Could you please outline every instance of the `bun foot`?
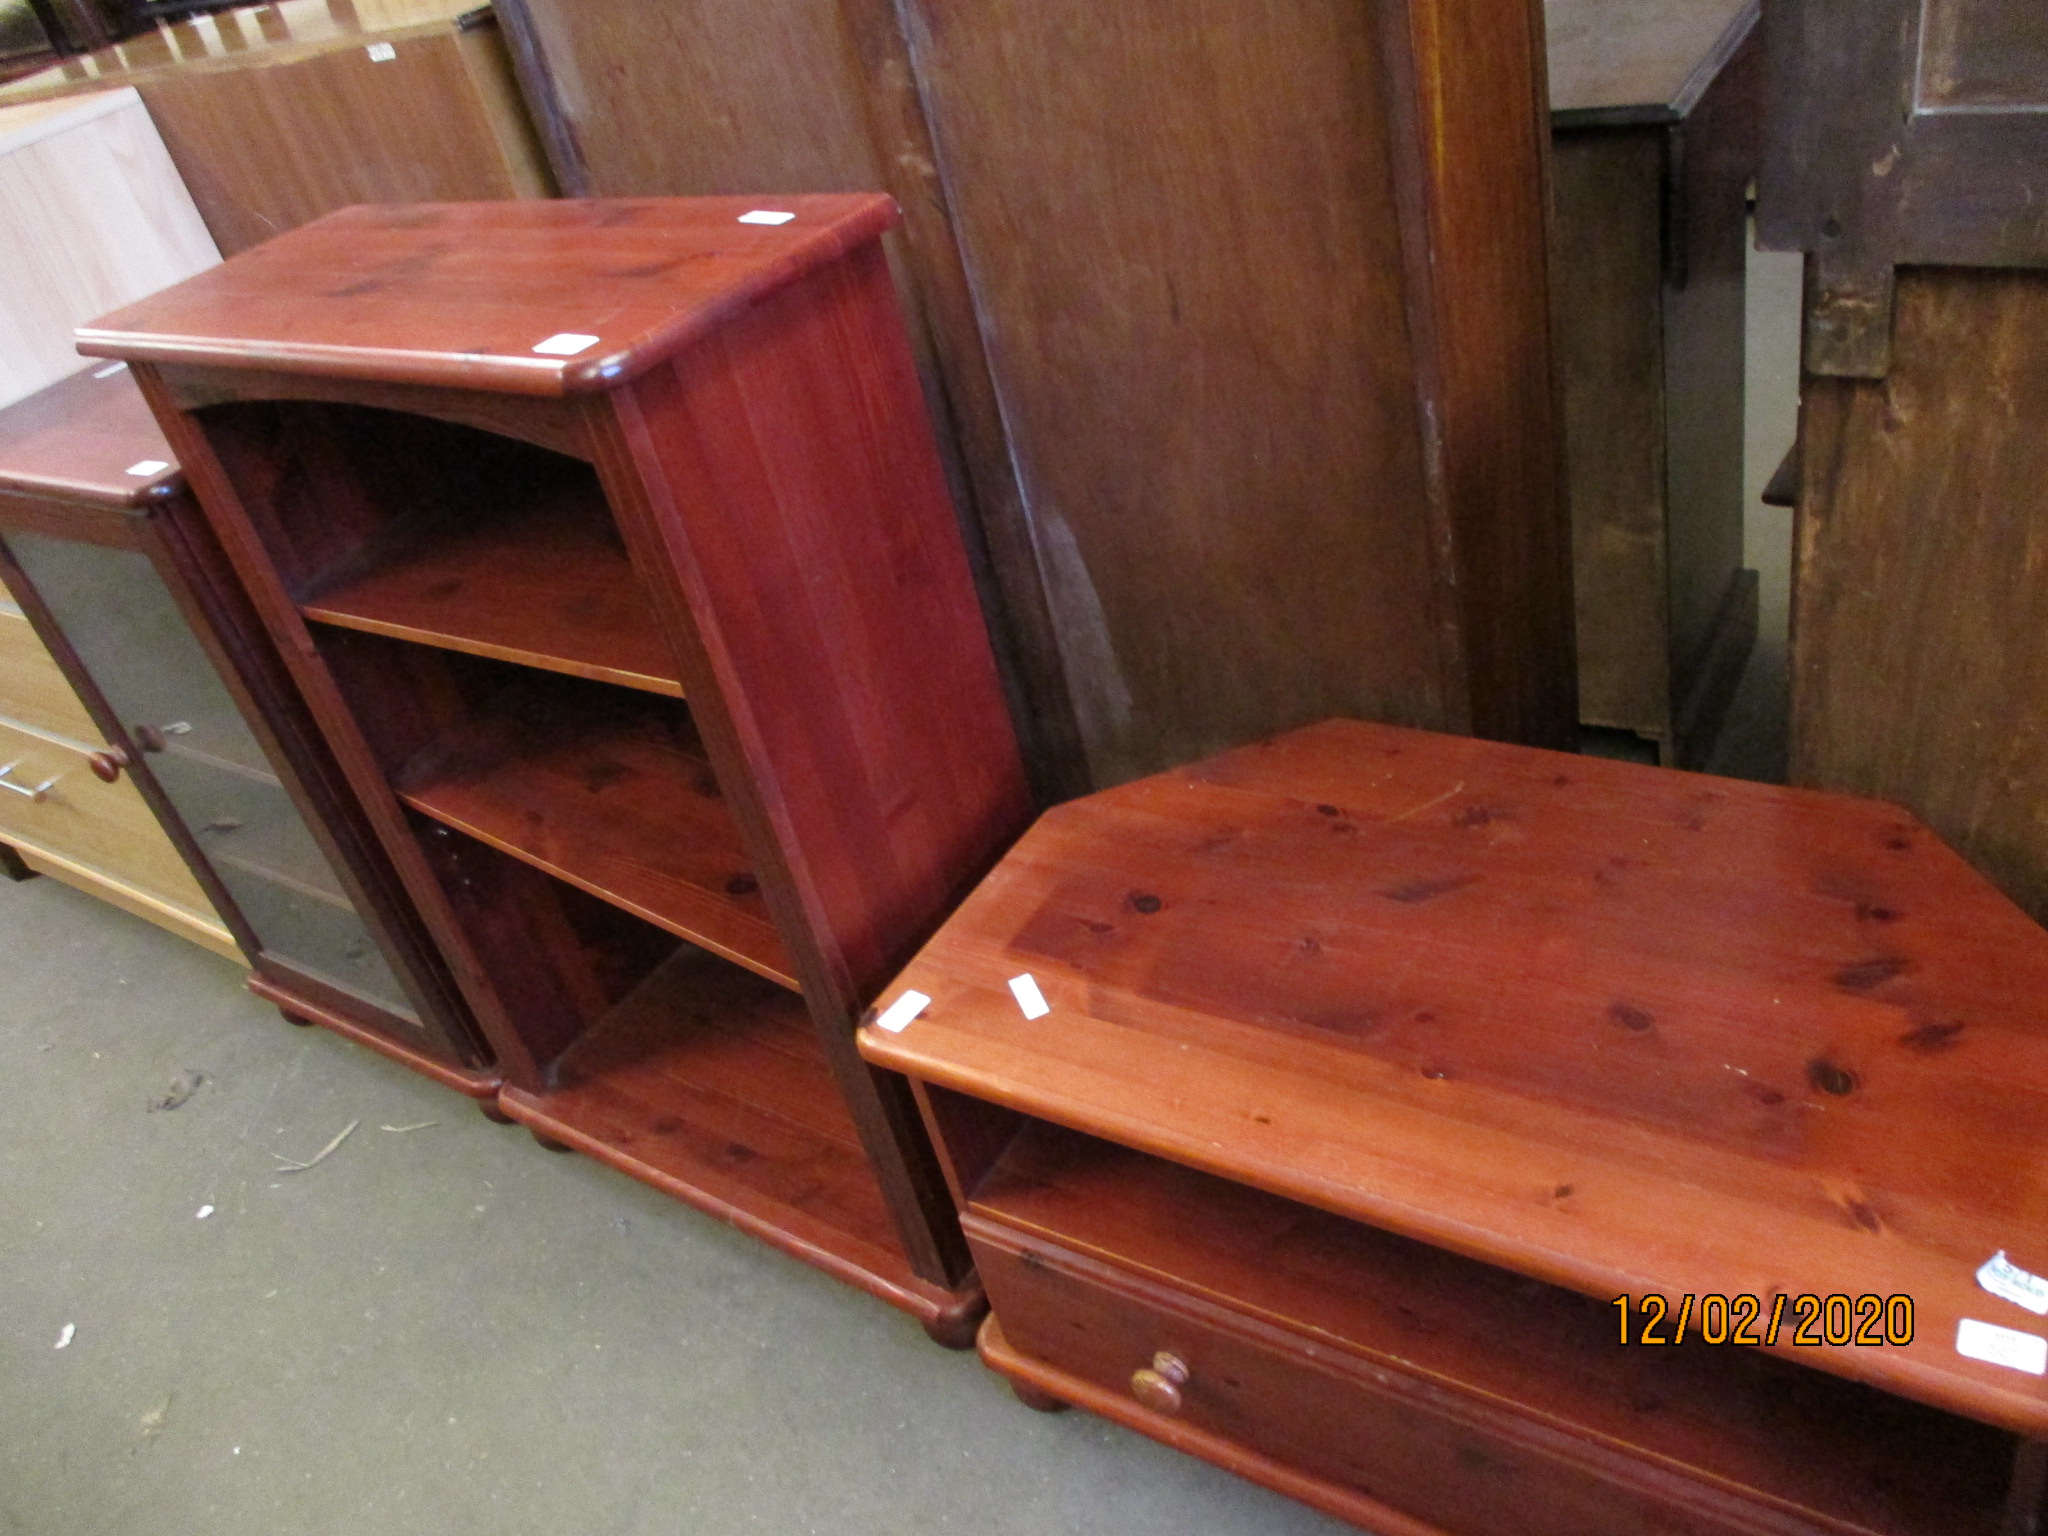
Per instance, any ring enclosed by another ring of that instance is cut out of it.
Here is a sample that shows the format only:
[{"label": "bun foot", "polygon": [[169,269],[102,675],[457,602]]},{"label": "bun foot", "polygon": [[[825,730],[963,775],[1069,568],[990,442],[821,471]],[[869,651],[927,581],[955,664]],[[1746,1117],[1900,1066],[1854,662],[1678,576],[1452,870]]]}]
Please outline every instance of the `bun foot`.
[{"label": "bun foot", "polygon": [[314,1021],[310,1019],[285,1009],[279,1009],[280,1015],[285,1022],[295,1027],[306,1028],[312,1027]]},{"label": "bun foot", "polygon": [[1067,1402],[1021,1379],[1011,1378],[1009,1384],[1014,1395],[1025,1406],[1040,1413],[1054,1413],[1066,1411],[1070,1406]]},{"label": "bun foot", "polygon": [[537,1129],[528,1128],[533,1139],[543,1149],[557,1153],[569,1153],[575,1150],[572,1146],[545,1134]]},{"label": "bun foot", "polygon": [[920,1319],[920,1325],[934,1343],[951,1350],[965,1350],[973,1347],[982,1320],[987,1311],[987,1300],[978,1290],[947,1310],[934,1316]]},{"label": "bun foot", "polygon": [[512,1125],[517,1123],[514,1118],[499,1107],[494,1099],[476,1100],[478,1111],[488,1120],[499,1125]]}]

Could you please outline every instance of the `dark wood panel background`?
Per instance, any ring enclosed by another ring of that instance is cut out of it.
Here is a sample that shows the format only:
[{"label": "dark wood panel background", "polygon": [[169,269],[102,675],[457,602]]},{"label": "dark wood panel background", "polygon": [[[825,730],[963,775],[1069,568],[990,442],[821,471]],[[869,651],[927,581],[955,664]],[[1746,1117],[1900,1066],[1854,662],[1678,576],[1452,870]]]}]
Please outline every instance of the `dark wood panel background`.
[{"label": "dark wood panel background", "polygon": [[1528,0],[1202,0],[1087,8],[1070,0],[785,0],[742,7],[731,0],[513,0],[500,7],[565,189],[610,194],[887,188],[907,211],[892,260],[1041,794],[1060,797],[1333,713],[1563,744],[1574,727],[1570,593],[1543,250],[1545,125],[1540,13]]},{"label": "dark wood panel background", "polygon": [[1422,450],[1379,44],[1369,9],[1350,0],[1132,0],[1108,10],[1081,0],[1004,0],[988,5],[921,4],[916,50],[1037,541],[1094,781],[1111,784],[1302,720],[1344,713],[1438,724],[1451,716],[1432,579]]},{"label": "dark wood panel background", "polygon": [[1663,292],[1665,141],[1659,126],[1560,134],[1554,152],[1560,345],[1570,457],[1581,717],[1587,724],[1657,735],[1669,730],[1672,712]]},{"label": "dark wood panel background", "polygon": [[1907,804],[2040,920],[2048,921],[2048,484],[2048,345],[2048,273],[1910,269],[1900,272],[1891,370],[1885,379],[1806,378],[1801,429],[1803,479],[1796,538],[1791,773],[1796,782],[1875,795]]}]

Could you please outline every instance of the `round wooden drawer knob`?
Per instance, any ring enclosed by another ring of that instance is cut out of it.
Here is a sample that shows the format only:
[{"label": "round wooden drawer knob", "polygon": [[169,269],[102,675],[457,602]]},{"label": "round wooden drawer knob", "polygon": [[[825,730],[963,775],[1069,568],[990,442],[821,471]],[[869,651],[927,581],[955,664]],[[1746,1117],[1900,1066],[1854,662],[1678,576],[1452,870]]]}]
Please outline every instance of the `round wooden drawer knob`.
[{"label": "round wooden drawer knob", "polygon": [[1170,1415],[1178,1414],[1183,1406],[1183,1389],[1189,1378],[1189,1369],[1185,1362],[1171,1353],[1160,1352],[1155,1355],[1150,1368],[1141,1368],[1133,1374],[1130,1385],[1132,1394],[1141,1404],[1157,1412]]},{"label": "round wooden drawer knob", "polygon": [[125,752],[117,748],[91,754],[87,760],[88,766],[95,777],[106,783],[114,783],[129,760]]}]

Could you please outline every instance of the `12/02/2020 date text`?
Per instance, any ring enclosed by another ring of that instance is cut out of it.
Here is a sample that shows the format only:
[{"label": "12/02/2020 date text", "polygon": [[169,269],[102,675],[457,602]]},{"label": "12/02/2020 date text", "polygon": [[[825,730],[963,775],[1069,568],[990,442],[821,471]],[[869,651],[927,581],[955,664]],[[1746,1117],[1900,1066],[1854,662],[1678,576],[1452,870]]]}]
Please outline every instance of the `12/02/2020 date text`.
[{"label": "12/02/2020 date text", "polygon": [[1611,1303],[1618,1312],[1621,1345],[1676,1345],[1693,1338],[1707,1344],[1777,1345],[1781,1339],[1799,1346],[1905,1346],[1914,1340],[1914,1302],[1909,1295],[1776,1295],[1768,1306],[1755,1294],[1685,1293],[1673,1302],[1662,1295],[1616,1296]]}]

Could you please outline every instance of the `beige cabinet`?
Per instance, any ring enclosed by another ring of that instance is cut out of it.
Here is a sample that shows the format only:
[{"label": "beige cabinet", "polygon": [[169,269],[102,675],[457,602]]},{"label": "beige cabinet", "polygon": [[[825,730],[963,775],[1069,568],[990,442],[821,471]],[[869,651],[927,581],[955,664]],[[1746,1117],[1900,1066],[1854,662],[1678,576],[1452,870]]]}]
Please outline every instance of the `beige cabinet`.
[{"label": "beige cabinet", "polygon": [[123,774],[106,783],[95,772],[95,759],[110,749],[18,607],[0,598],[0,770],[0,842],[13,849],[27,869],[63,880],[236,960],[242,956],[183,859],[132,782]]}]

